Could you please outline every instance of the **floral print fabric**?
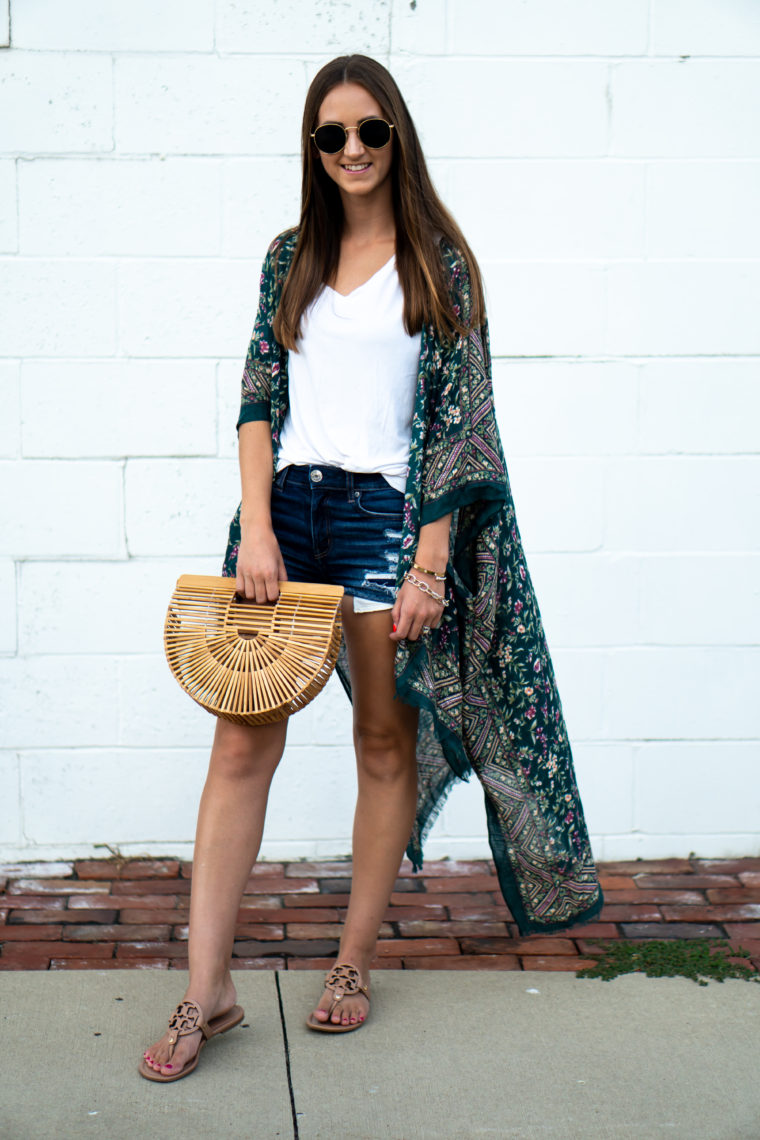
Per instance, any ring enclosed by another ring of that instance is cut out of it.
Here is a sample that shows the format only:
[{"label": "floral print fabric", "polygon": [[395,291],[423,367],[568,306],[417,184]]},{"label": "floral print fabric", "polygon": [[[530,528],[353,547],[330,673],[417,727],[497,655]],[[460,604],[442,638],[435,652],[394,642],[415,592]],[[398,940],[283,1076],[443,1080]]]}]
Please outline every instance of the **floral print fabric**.
[{"label": "floral print fabric", "polygon": [[[401,642],[396,655],[397,695],[420,710],[418,741],[418,800],[416,821],[407,852],[415,867],[421,869],[423,842],[453,783],[475,772],[484,789],[488,834],[502,892],[521,933],[558,930],[594,918],[603,904],[575,777],[571,751],[552,664],[519,533],[493,404],[488,324],[446,341],[431,326],[423,328],[412,430],[398,585],[413,560],[421,525],[453,512],[447,586],[450,602],[440,626],[415,642]],[[257,316],[244,370],[239,425],[250,420],[270,421],[275,459],[287,407],[287,352],[274,340],[272,323],[297,238],[297,230],[288,230],[273,241],[264,260]],[[466,263],[457,251],[441,243],[456,312],[469,324],[471,293]],[[223,573],[234,576],[239,537],[239,510],[232,522]],[[344,656],[337,667],[350,697],[350,683]]]}]

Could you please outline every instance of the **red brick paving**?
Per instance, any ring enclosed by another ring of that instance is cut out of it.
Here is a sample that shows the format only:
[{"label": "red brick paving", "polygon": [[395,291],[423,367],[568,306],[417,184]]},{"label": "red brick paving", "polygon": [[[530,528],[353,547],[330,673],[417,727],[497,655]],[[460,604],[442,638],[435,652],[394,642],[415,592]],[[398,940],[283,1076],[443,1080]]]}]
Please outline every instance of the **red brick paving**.
[{"label": "red brick paving", "polygon": [[[403,868],[384,918],[375,969],[577,970],[586,964],[581,955],[593,953],[599,939],[725,937],[750,951],[752,962],[760,969],[760,858],[741,859],[677,859],[603,863],[598,866],[606,900],[604,910],[595,922],[553,934],[521,937],[505,905],[490,861],[429,863],[418,876]],[[186,969],[191,864],[169,859],[77,860],[67,869],[57,863],[50,879],[19,865],[0,868],[0,970],[37,969]],[[233,962],[234,969],[323,969],[333,963],[349,896],[351,866],[349,861],[262,863],[253,868],[239,911]]]}]

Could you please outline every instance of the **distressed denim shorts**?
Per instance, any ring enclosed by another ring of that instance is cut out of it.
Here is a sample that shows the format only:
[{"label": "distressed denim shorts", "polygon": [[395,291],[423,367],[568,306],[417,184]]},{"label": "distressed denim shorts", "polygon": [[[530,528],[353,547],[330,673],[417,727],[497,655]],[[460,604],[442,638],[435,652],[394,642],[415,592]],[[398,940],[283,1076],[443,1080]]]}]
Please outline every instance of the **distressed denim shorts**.
[{"label": "distressed denim shorts", "polygon": [[401,540],[404,494],[390,485],[382,475],[347,472],[339,468],[321,465],[289,465],[276,474],[272,488],[271,509],[273,529],[278,540],[289,579],[293,581],[320,582],[343,586],[347,595],[355,597],[354,608],[358,611],[393,607],[396,594],[396,577]]}]

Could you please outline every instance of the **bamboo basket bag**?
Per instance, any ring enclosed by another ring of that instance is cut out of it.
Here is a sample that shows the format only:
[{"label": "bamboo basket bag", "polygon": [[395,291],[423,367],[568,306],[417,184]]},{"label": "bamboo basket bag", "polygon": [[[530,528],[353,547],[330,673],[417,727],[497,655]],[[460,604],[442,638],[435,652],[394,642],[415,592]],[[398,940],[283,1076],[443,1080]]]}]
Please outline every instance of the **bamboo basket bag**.
[{"label": "bamboo basket bag", "polygon": [[191,698],[214,715],[243,725],[281,721],[307,705],[324,687],[335,666],[341,642],[340,608],[344,587],[309,583],[280,582],[280,596],[275,603],[255,604],[238,596],[234,578],[186,575],[179,577],[169,605],[164,628],[165,653],[172,673]]}]

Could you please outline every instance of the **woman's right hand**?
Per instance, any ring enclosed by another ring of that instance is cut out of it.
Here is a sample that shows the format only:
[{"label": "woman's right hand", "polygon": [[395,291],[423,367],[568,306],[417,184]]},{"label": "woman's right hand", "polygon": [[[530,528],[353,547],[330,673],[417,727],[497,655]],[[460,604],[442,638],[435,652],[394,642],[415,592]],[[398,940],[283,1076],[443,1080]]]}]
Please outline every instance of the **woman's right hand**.
[{"label": "woman's right hand", "polygon": [[279,596],[279,582],[288,578],[277,539],[270,524],[246,525],[241,523],[241,539],[237,560],[236,588],[239,594],[259,604],[276,601]]}]

